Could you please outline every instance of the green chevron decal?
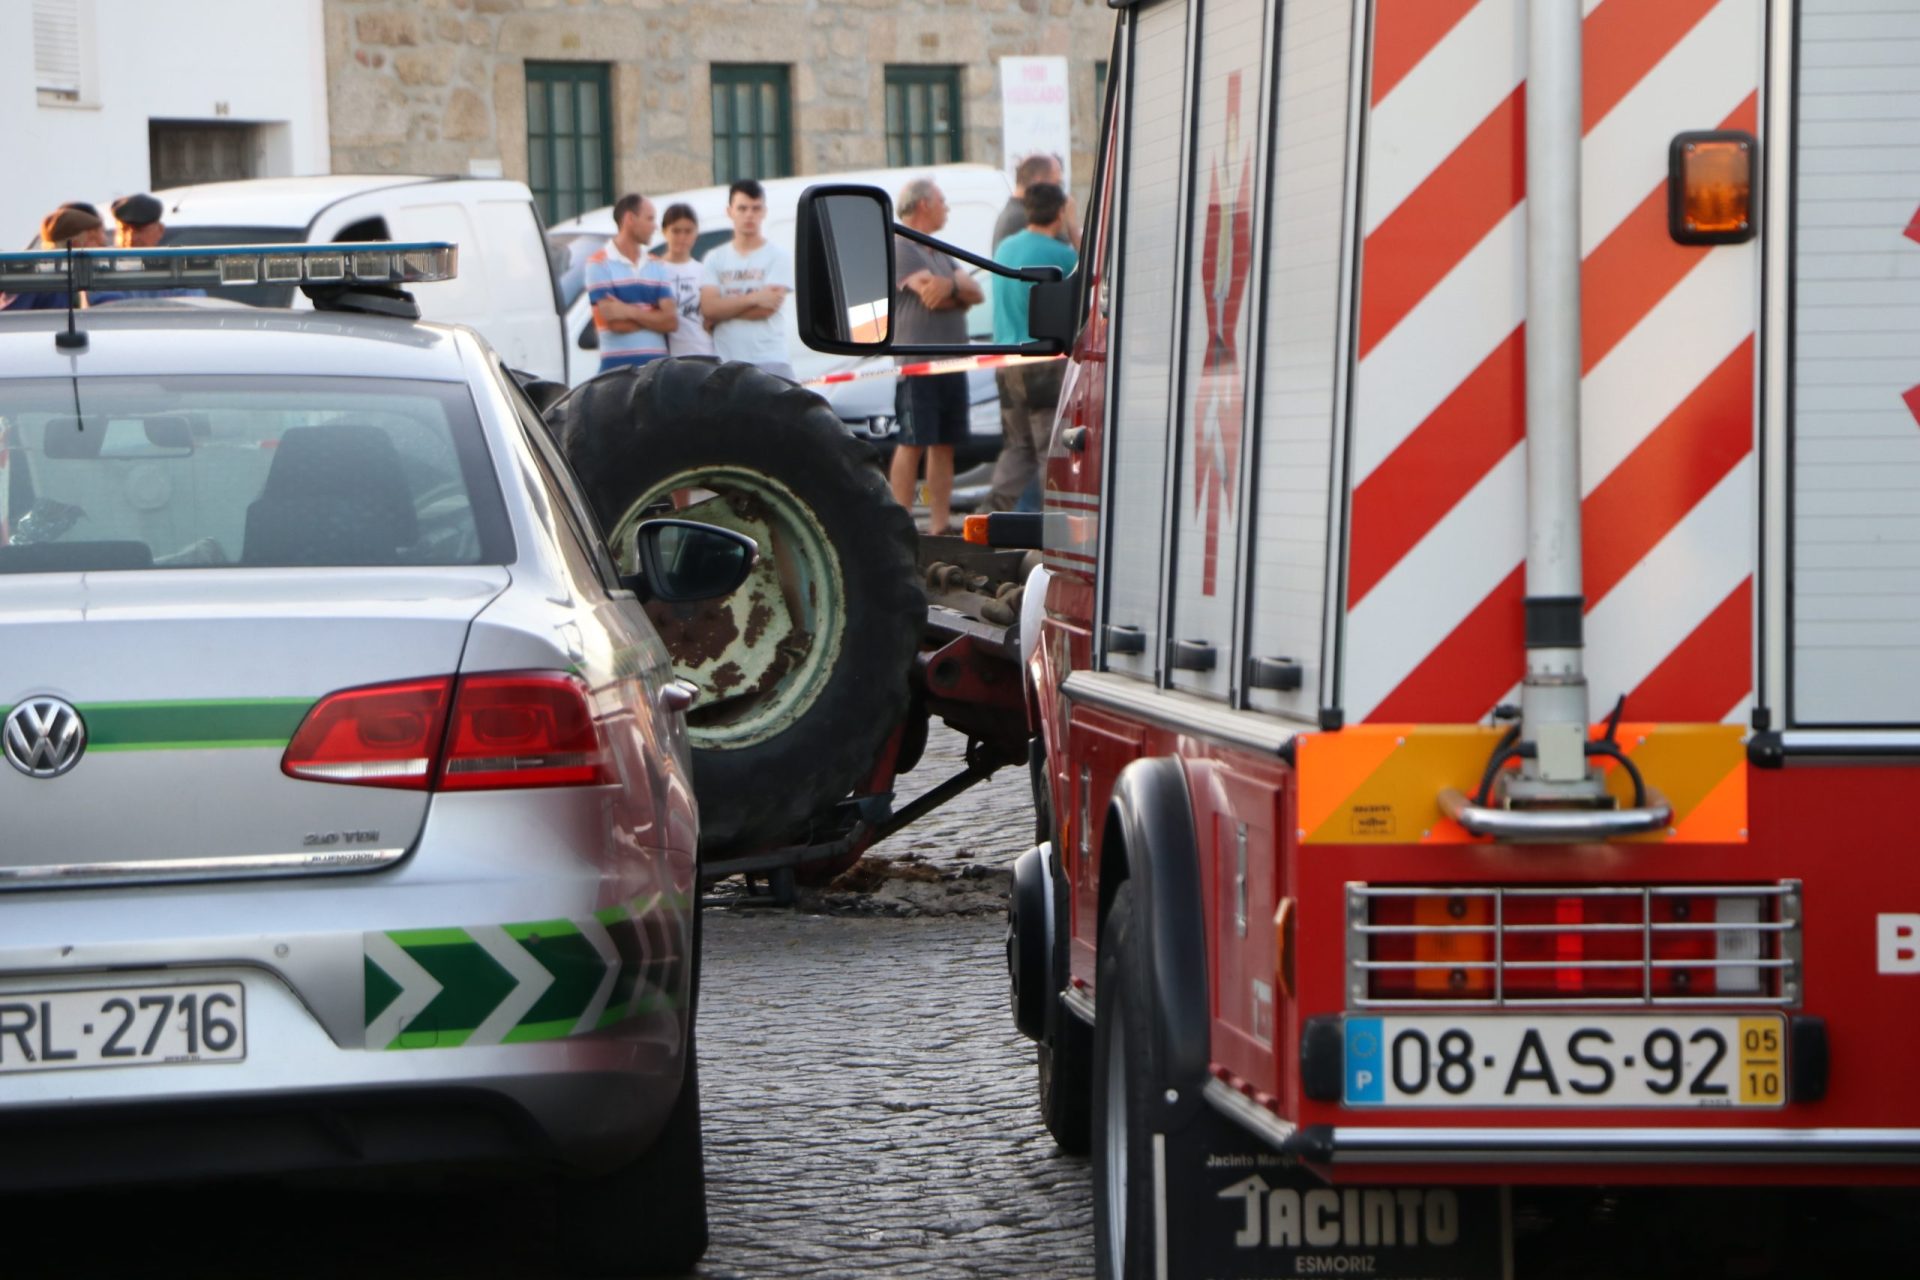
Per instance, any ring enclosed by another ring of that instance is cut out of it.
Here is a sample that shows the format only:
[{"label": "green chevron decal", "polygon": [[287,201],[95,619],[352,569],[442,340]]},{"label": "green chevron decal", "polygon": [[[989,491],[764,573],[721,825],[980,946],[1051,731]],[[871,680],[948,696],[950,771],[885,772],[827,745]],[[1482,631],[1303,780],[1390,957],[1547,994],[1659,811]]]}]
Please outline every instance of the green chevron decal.
[{"label": "green chevron decal", "polygon": [[366,1046],[370,1049],[440,1048],[546,1040],[593,1031],[645,1012],[676,1007],[681,961],[667,930],[672,920],[662,895],[652,894],[579,920],[557,919],[513,924],[378,932],[364,935]]}]

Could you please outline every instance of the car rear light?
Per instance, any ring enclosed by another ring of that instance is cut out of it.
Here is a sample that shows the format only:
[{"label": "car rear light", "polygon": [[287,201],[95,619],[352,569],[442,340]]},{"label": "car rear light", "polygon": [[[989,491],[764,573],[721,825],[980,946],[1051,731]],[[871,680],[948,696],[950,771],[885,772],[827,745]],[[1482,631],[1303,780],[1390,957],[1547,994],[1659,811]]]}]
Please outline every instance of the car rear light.
[{"label": "car rear light", "polygon": [[426,791],[430,784],[443,735],[452,678],[440,677],[343,690],[324,697],[306,716],[283,755],[282,771],[295,778]]},{"label": "car rear light", "polygon": [[1543,888],[1527,887],[1431,889],[1354,886],[1350,887],[1350,995],[1360,1004],[1416,1004],[1432,1001],[1495,1003],[1790,1003],[1796,994],[1799,942],[1796,886],[1752,887]]},{"label": "car rear light", "polygon": [[537,672],[465,676],[459,682],[448,739],[447,757],[438,789],[453,790],[595,785],[613,781],[609,756],[586,699],[584,683],[569,675]]},{"label": "car rear light", "polygon": [[326,696],[309,712],[283,754],[282,771],[295,778],[338,783],[441,791],[593,785],[614,781],[608,749],[590,710],[583,682],[568,674],[553,672],[517,672],[422,679],[344,690]]}]

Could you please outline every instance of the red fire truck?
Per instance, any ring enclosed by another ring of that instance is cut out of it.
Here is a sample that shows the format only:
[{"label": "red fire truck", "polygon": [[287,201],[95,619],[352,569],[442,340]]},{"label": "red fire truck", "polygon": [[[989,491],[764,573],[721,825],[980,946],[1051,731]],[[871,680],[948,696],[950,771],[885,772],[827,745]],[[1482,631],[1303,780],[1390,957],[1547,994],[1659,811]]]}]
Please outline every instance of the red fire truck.
[{"label": "red fire truck", "polygon": [[[1920,752],[1920,12],[1911,0],[1116,0],[1119,15],[1100,158],[1077,277],[1034,287],[1035,338],[1071,344],[1041,517],[987,518],[986,541],[1043,547],[1038,625],[1024,636],[1044,842],[1019,863],[1008,947],[1018,1025],[1038,1042],[1041,1113],[1062,1147],[1093,1152],[1101,1276],[1455,1275],[1511,1273],[1514,1188],[1738,1188],[1687,1212],[1683,1236],[1739,1221],[1720,1259],[1762,1242],[1776,1189],[1907,1186],[1920,1170],[1920,871],[1905,810]],[[889,239],[824,190],[802,276],[802,325],[830,341],[871,296],[848,284]]]}]

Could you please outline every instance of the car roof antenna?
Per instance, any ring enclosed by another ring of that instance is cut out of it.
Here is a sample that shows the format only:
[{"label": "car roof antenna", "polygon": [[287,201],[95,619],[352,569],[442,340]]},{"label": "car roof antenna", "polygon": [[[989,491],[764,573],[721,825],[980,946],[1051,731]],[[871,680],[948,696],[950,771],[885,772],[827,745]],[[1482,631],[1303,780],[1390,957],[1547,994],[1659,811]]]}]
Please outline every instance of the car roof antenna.
[{"label": "car roof antenna", "polygon": [[87,350],[89,344],[88,335],[83,331],[78,331],[75,322],[75,313],[78,303],[75,289],[74,250],[70,240],[66,246],[67,295],[67,329],[56,333],[55,338],[56,348],[63,351],[78,352]]}]

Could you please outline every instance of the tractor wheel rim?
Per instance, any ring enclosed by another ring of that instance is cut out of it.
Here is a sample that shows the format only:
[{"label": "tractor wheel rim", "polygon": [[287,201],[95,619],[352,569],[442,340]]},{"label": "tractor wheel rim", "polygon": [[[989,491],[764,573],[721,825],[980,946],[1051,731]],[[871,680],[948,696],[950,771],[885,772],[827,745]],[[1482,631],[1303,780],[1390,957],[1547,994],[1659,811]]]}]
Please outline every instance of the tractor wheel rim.
[{"label": "tractor wheel rim", "polygon": [[[608,537],[622,573],[634,573],[633,534],[647,519],[682,516],[752,533],[761,544],[761,559],[789,575],[803,616],[794,617],[783,589],[764,602],[775,616],[765,625],[739,627],[724,649],[694,654],[668,641],[676,674],[701,686],[703,697],[687,715],[688,736],[695,749],[741,749],[779,735],[812,708],[835,671],[845,634],[847,595],[844,578],[829,537],[813,511],[779,480],[751,468],[723,465],[687,468],[653,484],[626,509]],[[770,649],[773,663],[785,666],[753,692],[729,696],[723,688],[726,667],[757,672],[768,664]],[[670,507],[674,491],[711,490],[716,496],[683,513]],[[740,603],[730,598],[717,606]]]}]

